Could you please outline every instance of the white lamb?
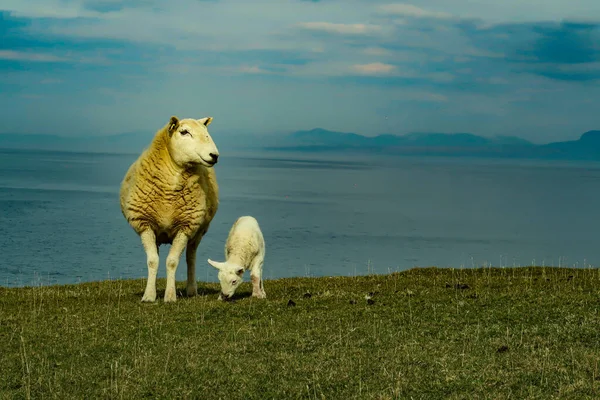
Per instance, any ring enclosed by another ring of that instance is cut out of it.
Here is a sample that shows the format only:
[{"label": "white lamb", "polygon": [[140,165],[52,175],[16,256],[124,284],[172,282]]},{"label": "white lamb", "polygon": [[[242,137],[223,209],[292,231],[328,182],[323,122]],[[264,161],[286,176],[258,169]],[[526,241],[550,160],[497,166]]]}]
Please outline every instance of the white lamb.
[{"label": "white lamb", "polygon": [[150,145],[129,168],[121,184],[120,195],[121,211],[128,222],[140,237],[147,256],[148,279],[142,301],[153,303],[156,299],[156,279],[159,262],[158,248],[162,244],[172,244],[166,260],[167,279],[164,302],[176,302],[175,277],[180,257],[186,247],[187,277],[187,296],[193,296],[197,294],[195,271],[196,250],[218,209],[218,187],[213,166],[217,163],[219,152],[207,129],[213,118],[209,117],[198,119],[179,119],[173,116],[165,126],[157,132]]},{"label": "white lamb", "polygon": [[244,271],[249,269],[253,288],[252,296],[259,298],[266,298],[266,294],[264,290],[262,278],[262,271],[265,254],[265,244],[263,235],[256,219],[250,216],[241,216],[233,225],[229,233],[225,246],[225,262],[217,262],[207,259],[208,263],[219,270],[218,276],[221,287],[221,292],[219,296],[219,300],[227,300],[231,298],[239,285],[241,284]]}]

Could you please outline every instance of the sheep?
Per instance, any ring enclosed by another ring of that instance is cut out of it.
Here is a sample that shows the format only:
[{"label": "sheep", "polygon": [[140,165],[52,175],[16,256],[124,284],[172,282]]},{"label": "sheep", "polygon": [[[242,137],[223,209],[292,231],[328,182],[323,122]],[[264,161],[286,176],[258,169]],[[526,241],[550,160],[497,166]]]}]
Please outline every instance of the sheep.
[{"label": "sheep", "polygon": [[242,216],[237,219],[230,230],[225,246],[225,262],[218,262],[208,259],[208,263],[219,270],[218,277],[221,286],[221,290],[218,300],[227,300],[231,298],[235,291],[242,281],[244,271],[249,269],[253,288],[251,296],[262,299],[266,298],[266,294],[264,290],[262,278],[262,272],[265,254],[265,241],[257,220],[253,217],[249,216]]},{"label": "sheep", "polygon": [[159,248],[161,244],[172,244],[166,260],[167,279],[164,302],[176,302],[175,276],[181,254],[186,248],[187,276],[187,296],[194,296],[198,293],[195,272],[196,250],[218,209],[219,202],[218,198],[219,194],[214,166],[218,160],[219,152],[207,129],[214,118],[208,117],[200,119],[180,119],[173,115],[167,124],[156,133],[151,143],[128,169],[120,187],[120,202],[122,214],[140,238],[147,257],[148,278],[141,302],[154,302],[156,298],[156,279],[159,263]]}]

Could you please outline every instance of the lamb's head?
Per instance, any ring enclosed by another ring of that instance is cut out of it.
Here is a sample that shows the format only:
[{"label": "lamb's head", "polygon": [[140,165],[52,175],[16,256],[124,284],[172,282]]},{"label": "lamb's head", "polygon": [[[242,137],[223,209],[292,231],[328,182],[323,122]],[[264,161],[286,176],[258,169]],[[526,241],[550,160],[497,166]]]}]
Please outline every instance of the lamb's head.
[{"label": "lamb's head", "polygon": [[219,154],[218,150],[209,133],[207,128],[214,118],[208,117],[200,119],[194,119],[188,118],[179,120],[176,116],[172,116],[167,126],[169,138],[169,151],[174,162],[178,165],[183,167],[193,165],[202,165],[209,168],[214,166],[217,162]]},{"label": "lamb's head", "polygon": [[218,270],[218,277],[221,287],[221,292],[219,296],[219,300],[229,300],[235,292],[238,286],[242,283],[244,270],[242,267],[234,263],[228,262],[218,262],[208,259],[207,262]]}]

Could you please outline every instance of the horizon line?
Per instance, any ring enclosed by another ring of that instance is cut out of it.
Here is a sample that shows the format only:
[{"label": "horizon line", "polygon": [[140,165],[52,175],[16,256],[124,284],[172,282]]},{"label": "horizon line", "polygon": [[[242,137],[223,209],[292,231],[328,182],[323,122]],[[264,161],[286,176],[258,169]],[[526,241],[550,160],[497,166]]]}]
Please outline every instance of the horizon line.
[{"label": "horizon line", "polygon": [[[332,133],[348,134],[360,136],[369,139],[385,136],[404,137],[411,135],[418,135],[437,134],[450,136],[455,135],[468,135],[486,139],[501,138],[516,138],[525,141],[534,145],[540,145],[576,141],[580,140],[585,133],[600,132],[600,129],[590,129],[583,132],[573,139],[567,139],[555,141],[543,142],[535,142],[518,135],[503,134],[489,135],[485,135],[469,132],[450,132],[428,131],[413,131],[402,134],[390,133],[383,133],[370,136],[355,132],[347,132],[318,127],[313,128],[289,130],[284,130],[276,132],[253,133],[242,136],[272,136],[279,135],[283,136],[301,132],[324,131]],[[115,133],[109,133],[80,136],[68,136],[51,133],[21,133],[19,134],[7,132],[0,132],[0,136],[11,136],[15,135],[20,137],[31,136],[42,136],[59,138],[64,139],[76,139],[83,140],[93,138],[112,137],[124,135],[131,135],[144,133],[148,130],[133,130]],[[240,135],[240,131],[231,129],[220,132],[222,133]],[[147,134],[152,136],[157,130]]]}]

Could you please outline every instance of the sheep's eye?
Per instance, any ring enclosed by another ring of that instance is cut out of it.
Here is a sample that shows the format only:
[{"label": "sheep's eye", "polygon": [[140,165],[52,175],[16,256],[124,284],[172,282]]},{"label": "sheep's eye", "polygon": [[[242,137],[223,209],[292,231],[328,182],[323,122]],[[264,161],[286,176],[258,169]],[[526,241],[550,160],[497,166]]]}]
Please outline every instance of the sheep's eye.
[{"label": "sheep's eye", "polygon": [[237,283],[237,280],[234,280],[230,283],[234,285]]},{"label": "sheep's eye", "polygon": [[191,133],[186,129],[187,130],[184,130],[180,131],[180,134],[183,135],[187,135]]}]

